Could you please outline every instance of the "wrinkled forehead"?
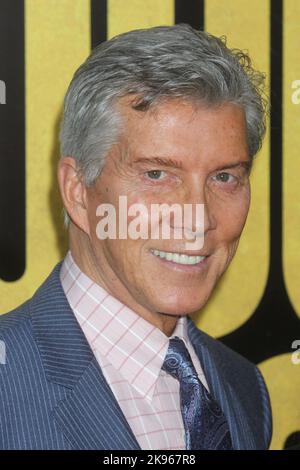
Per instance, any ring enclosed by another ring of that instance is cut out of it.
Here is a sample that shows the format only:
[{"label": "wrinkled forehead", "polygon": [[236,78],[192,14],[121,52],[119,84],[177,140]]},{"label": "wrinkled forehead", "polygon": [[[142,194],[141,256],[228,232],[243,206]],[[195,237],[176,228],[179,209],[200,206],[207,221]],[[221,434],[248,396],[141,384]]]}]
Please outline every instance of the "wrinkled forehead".
[{"label": "wrinkled forehead", "polygon": [[201,103],[189,100],[177,99],[165,99],[158,102],[145,111],[134,109],[135,97],[128,96],[121,99],[118,103],[118,111],[121,115],[122,129],[118,145],[122,158],[130,159],[149,155],[154,156],[162,156],[170,158],[180,157],[188,158],[188,155],[195,155],[199,157],[204,153],[219,153],[220,157],[227,152],[239,154],[247,154],[247,129],[244,108],[232,103],[221,103],[210,107],[207,103]]}]

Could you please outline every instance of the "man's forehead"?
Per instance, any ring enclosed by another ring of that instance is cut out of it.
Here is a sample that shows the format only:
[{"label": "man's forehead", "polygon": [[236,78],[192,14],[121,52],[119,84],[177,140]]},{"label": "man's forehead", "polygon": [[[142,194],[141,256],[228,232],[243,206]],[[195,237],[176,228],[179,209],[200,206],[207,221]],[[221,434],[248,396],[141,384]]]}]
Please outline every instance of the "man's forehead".
[{"label": "man's forehead", "polygon": [[[235,147],[240,152],[246,136],[246,125],[243,125],[243,109],[230,103],[223,103],[223,105],[210,107],[206,105],[196,107],[194,103],[179,99],[165,100],[156,104],[147,111],[137,111],[133,107],[137,97],[131,96],[125,96],[117,103],[122,117],[123,124],[116,157],[125,163],[134,164],[143,160],[150,160],[154,163],[161,163],[159,159],[164,159],[169,167],[169,161],[175,160],[175,164],[171,162],[173,167],[180,167],[192,149],[189,145],[188,149],[184,148],[192,143],[194,150],[192,154],[202,150],[197,146],[205,143],[205,137],[198,138],[208,130],[208,138],[211,148],[222,149],[225,143],[223,138],[225,131],[227,138],[231,133],[235,142]],[[195,118],[196,109],[200,110],[200,119],[195,121],[196,127],[190,122]],[[235,124],[230,126],[226,116],[234,117]],[[186,133],[188,124],[192,125],[188,137]],[[215,114],[219,114],[217,121],[213,121]],[[220,139],[217,138],[216,132],[220,134]]]},{"label": "man's forehead", "polygon": [[[159,97],[148,100],[141,95],[135,94],[129,94],[118,99],[117,106],[122,113],[129,113],[133,115],[142,116],[147,114],[153,116],[160,113],[164,110],[168,110],[169,107],[176,107],[180,108],[187,107],[196,111],[199,108],[215,108],[217,105],[210,104],[203,100],[197,99],[196,97],[164,95]],[[148,104],[144,106],[139,106],[144,100]]]},{"label": "man's forehead", "polygon": [[[196,98],[186,97],[162,97],[153,102],[147,109],[140,110],[135,107],[141,98],[139,95],[126,95],[118,100],[117,105],[117,110],[123,118],[123,128],[126,129],[126,123],[132,123],[137,126],[142,125],[144,121],[149,119],[153,122],[157,121],[159,123],[167,119],[170,124],[173,116],[173,123],[179,124],[181,118],[184,124],[191,124],[197,115],[201,114],[201,120],[209,120],[209,116],[221,114],[224,109],[232,109],[237,117],[243,117],[246,125],[246,118],[244,109],[240,106],[234,103],[230,102],[210,103]],[[178,121],[179,112],[180,116]]]}]

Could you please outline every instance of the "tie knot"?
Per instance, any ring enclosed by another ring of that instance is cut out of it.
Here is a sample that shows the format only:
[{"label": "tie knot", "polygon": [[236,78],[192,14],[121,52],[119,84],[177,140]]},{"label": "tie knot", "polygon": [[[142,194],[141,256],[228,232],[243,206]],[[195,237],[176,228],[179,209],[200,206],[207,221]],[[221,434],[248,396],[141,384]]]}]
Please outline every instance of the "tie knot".
[{"label": "tie knot", "polygon": [[162,369],[180,381],[190,381],[191,377],[194,380],[198,380],[197,374],[189,353],[183,341],[179,337],[175,337],[170,339],[169,343],[169,347],[163,364]]}]

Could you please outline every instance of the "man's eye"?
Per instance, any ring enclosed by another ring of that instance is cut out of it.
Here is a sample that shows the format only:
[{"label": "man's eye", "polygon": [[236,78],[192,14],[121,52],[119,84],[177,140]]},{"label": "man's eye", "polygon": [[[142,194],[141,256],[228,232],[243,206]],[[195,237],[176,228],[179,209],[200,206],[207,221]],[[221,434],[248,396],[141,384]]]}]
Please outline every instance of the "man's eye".
[{"label": "man's eye", "polygon": [[150,179],[152,179],[156,180],[161,179],[162,176],[164,176],[165,172],[161,170],[149,170],[151,171],[147,171],[146,174]]},{"label": "man's eye", "polygon": [[225,183],[230,183],[235,182],[236,178],[232,175],[229,173],[225,172],[221,172],[214,176],[214,177],[218,182]]}]

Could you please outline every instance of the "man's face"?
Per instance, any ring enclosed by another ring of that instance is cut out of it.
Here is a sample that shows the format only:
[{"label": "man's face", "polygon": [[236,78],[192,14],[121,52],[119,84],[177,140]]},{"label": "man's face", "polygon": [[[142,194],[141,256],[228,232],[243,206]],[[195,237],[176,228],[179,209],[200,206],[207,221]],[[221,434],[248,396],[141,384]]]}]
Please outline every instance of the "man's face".
[{"label": "man's face", "polygon": [[[161,312],[173,315],[184,315],[197,311],[206,303],[217,281],[226,269],[234,254],[248,213],[250,197],[249,176],[250,162],[247,149],[245,116],[243,110],[229,103],[216,107],[193,106],[190,102],[179,100],[168,100],[145,112],[134,111],[124,99],[120,106],[124,121],[124,131],[118,146],[114,147],[108,155],[106,164],[95,185],[87,190],[88,212],[91,245],[95,263],[100,279],[105,279],[105,286],[110,293],[146,318]],[[151,204],[204,204],[205,211],[204,242],[202,249],[188,252],[192,255],[198,255],[206,257],[197,264],[182,264],[157,256],[157,252],[187,254],[185,240],[168,239],[112,239],[100,240],[96,234],[96,226],[100,219],[96,215],[97,206],[106,202],[115,206],[118,217],[119,195],[127,196],[127,205],[141,203],[150,210]]]}]

